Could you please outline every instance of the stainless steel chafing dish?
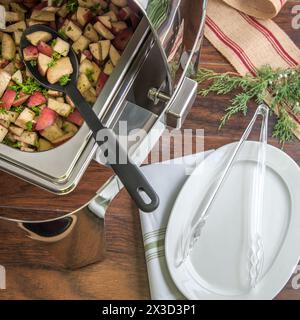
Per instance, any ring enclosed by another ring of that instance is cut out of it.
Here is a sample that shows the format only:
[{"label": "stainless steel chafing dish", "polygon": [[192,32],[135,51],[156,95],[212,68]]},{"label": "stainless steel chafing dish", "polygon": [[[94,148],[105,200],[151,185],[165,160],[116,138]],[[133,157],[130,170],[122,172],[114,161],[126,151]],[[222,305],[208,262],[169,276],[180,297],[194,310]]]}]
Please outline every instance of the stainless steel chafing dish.
[{"label": "stainless steel chafing dish", "polygon": [[[146,133],[141,140],[130,149],[132,158],[140,164],[150,151],[148,142],[151,135],[151,142],[155,143],[166,126],[180,128],[196,97],[197,83],[189,78],[198,67],[200,50],[205,20],[206,0],[135,0],[134,2],[139,6],[144,16],[123,54],[119,63],[93,107],[95,111],[106,125],[118,132],[119,121],[127,121],[128,132],[141,129]],[[56,194],[66,194],[74,190],[93,157],[99,160],[99,152],[86,125],[83,125],[79,132],[68,142],[54,149],[39,153],[25,153],[0,144],[0,169]],[[86,206],[59,219],[44,221],[20,221],[4,219],[0,224],[7,224],[21,229],[20,236],[26,235],[28,241],[37,241],[39,246],[55,241],[60,259],[58,266],[74,268],[97,261],[102,257],[103,251],[99,249],[95,255],[88,257],[86,251],[80,259],[81,252],[72,261],[63,258],[62,246],[67,253],[72,247],[71,235],[76,236],[81,225],[80,221],[88,219],[97,221],[97,228],[93,228],[94,239],[102,248],[104,243],[103,230],[106,207],[122,187],[117,178],[113,176],[99,191],[95,198]],[[54,238],[43,236],[43,224],[55,223],[59,220],[66,221],[66,226],[59,237],[56,232]],[[69,246],[62,244],[67,234]],[[48,254],[55,255],[56,248]],[[37,226],[41,227],[37,233]]]}]

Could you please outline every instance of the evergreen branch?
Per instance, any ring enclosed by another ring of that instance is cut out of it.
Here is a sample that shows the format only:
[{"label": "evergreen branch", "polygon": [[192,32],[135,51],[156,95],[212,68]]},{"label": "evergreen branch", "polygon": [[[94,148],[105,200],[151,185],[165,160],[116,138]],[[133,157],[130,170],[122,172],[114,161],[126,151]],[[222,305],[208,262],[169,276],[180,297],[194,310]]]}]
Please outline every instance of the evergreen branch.
[{"label": "evergreen branch", "polygon": [[225,113],[221,120],[220,129],[234,115],[241,112],[246,116],[248,109],[248,105],[251,100],[255,100],[257,104],[261,104],[265,100],[267,96],[271,94],[271,100],[270,105],[271,111],[277,110],[278,120],[274,128],[273,135],[283,144],[294,139],[293,132],[297,126],[290,117],[289,112],[300,114],[300,70],[291,68],[286,70],[280,69],[274,70],[269,66],[265,66],[257,71],[256,78],[249,74],[243,77],[234,73],[226,73],[220,74],[208,69],[200,69],[195,78],[196,81],[201,84],[208,82],[204,88],[199,90],[199,94],[203,96],[213,93],[220,95],[225,95],[237,91],[236,95],[231,101],[231,105],[225,109]]}]

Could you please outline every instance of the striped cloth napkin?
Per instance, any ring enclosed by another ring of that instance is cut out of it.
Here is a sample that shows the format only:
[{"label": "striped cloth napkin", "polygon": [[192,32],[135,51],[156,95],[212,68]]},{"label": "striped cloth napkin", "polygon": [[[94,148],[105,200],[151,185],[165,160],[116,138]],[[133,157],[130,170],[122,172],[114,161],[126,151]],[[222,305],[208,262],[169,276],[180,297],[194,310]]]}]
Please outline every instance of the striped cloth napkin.
[{"label": "striped cloth napkin", "polygon": [[[241,76],[249,73],[255,76],[257,69],[269,64],[272,68],[287,68],[300,66],[300,50],[280,27],[274,22],[268,18],[274,17],[286,2],[286,0],[209,0],[208,4],[206,24],[205,32],[205,36],[218,51],[224,55]],[[300,140],[300,119],[295,115],[291,115],[291,119],[296,123],[298,128],[294,133]],[[263,18],[267,20],[259,19]]]},{"label": "striped cloth napkin", "polygon": [[174,203],[183,185],[196,166],[207,156],[213,151],[205,152],[157,164],[141,167],[144,174],[158,194],[160,198],[160,205],[158,209],[151,213],[146,213],[140,212],[140,216],[144,242],[145,252],[151,296],[152,300],[176,300],[185,299],[176,287],[169,273],[165,258],[165,250],[164,245],[166,230],[170,214]]}]

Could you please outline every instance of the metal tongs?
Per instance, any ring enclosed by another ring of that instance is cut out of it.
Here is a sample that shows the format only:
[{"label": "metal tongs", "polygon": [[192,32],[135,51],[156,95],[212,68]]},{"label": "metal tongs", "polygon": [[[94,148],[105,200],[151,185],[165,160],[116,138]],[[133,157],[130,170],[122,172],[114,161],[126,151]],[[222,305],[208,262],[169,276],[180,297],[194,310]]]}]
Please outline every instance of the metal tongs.
[{"label": "metal tongs", "polygon": [[185,232],[182,240],[182,257],[179,266],[186,261],[201,235],[201,232],[206,222],[209,210],[215,199],[219,191],[226,179],[242,147],[247,140],[258,118],[262,115],[262,122],[259,142],[257,164],[253,177],[252,199],[251,204],[249,219],[248,237],[249,245],[248,263],[250,288],[254,288],[258,282],[260,275],[262,271],[264,255],[262,236],[262,222],[263,200],[264,183],[266,163],[266,150],[268,134],[268,123],[269,109],[267,105],[261,104],[257,109],[252,119],[235,149],[210,196],[204,209],[195,223],[188,232]]}]

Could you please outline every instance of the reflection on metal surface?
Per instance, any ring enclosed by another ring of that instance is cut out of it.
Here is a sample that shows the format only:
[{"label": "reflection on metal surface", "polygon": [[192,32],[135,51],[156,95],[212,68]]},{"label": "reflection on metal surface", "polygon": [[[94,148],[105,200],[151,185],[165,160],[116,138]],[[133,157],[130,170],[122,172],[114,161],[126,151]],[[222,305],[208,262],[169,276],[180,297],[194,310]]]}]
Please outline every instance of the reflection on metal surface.
[{"label": "reflection on metal surface", "polygon": [[[105,214],[111,202],[123,187],[117,177],[111,177],[101,188],[93,199],[85,205],[76,211],[65,215],[59,218],[42,221],[23,221],[11,219],[1,218],[0,229],[1,238],[5,240],[5,246],[0,246],[0,251],[1,263],[6,265],[13,264],[37,264],[55,268],[72,269],[78,268],[103,260],[105,253]],[[12,250],[16,253],[12,256],[4,252],[11,252]]]},{"label": "reflection on metal surface", "polygon": [[[199,51],[204,29],[205,18],[207,2],[206,0],[136,0],[135,2],[142,8],[157,36],[163,52],[165,56],[165,60],[169,67],[170,77],[175,89],[183,80],[182,76],[185,75],[188,68],[196,70],[195,64],[198,64],[198,59],[195,59],[194,54],[199,58]],[[184,70],[180,66],[181,58],[183,54],[188,54],[188,62]]]},{"label": "reflection on metal surface", "polygon": [[67,216],[62,218],[50,221],[42,222],[25,222],[19,223],[20,228],[24,229],[28,233],[28,237],[32,239],[44,242],[56,242],[61,240],[68,236],[71,232],[75,225],[77,220],[77,216]]}]

